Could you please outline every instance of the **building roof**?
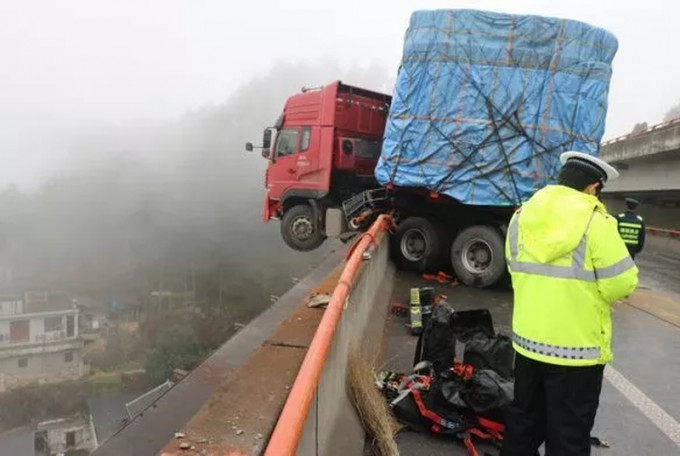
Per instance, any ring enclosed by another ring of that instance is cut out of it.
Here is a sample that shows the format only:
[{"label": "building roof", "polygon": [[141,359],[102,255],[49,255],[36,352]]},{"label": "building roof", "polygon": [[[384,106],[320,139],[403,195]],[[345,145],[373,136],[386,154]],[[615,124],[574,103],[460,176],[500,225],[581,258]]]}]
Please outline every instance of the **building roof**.
[{"label": "building roof", "polygon": [[73,298],[78,307],[86,310],[107,311],[109,306],[106,302],[92,297],[87,295],[78,294],[73,296]]},{"label": "building roof", "polygon": [[30,291],[25,293],[24,300],[24,313],[32,313],[56,311],[61,310],[69,310],[74,308],[74,304],[72,298],[68,293],[59,291]]}]

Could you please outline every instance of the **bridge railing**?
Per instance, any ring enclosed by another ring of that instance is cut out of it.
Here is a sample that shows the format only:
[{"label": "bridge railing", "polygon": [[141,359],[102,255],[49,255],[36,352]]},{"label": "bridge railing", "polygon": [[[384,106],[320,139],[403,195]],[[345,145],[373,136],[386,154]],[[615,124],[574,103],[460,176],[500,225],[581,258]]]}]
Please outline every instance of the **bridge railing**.
[{"label": "bridge railing", "polygon": [[632,132],[606,141],[601,143],[601,146],[604,146],[612,144],[632,138],[638,136],[653,132],[654,131],[666,128],[676,124],[680,123],[680,118],[676,118],[666,122],[659,123],[636,132]]},{"label": "bridge railing", "polygon": [[366,233],[361,236],[350,251],[344,268],[306,354],[266,448],[265,456],[292,456],[296,454],[317,388],[333,342],[335,332],[338,327],[345,304],[367,250],[376,243],[380,234],[389,228],[392,219],[387,215],[381,215]]},{"label": "bridge railing", "polygon": [[647,227],[646,229],[647,233],[657,236],[667,237],[671,238],[680,239],[680,230],[664,229],[663,228]]}]

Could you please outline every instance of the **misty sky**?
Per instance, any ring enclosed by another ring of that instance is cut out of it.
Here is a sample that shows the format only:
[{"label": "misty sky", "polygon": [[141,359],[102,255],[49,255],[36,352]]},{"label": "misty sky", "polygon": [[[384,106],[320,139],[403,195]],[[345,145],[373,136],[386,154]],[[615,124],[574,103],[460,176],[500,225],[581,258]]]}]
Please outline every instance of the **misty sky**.
[{"label": "misty sky", "polygon": [[[678,3],[658,0],[637,1],[611,0],[532,1],[516,0],[434,1],[413,0],[369,1],[348,0],[338,1],[302,0],[233,2],[220,0],[0,0],[0,158],[0,187],[10,182],[32,184],[60,167],[73,136],[105,124],[124,125],[146,119],[171,118],[191,108],[223,102],[241,84],[266,73],[278,62],[307,62],[334,61],[345,67],[377,64],[396,72],[410,13],[415,9],[465,7],[519,13],[539,14],[579,19],[611,30],[619,38],[619,51],[615,59],[606,138],[628,132],[637,121],[658,122],[669,107],[680,99],[680,59],[676,58]],[[300,73],[300,86],[329,82],[310,80]],[[235,144],[231,153],[242,153],[242,144]]]}]

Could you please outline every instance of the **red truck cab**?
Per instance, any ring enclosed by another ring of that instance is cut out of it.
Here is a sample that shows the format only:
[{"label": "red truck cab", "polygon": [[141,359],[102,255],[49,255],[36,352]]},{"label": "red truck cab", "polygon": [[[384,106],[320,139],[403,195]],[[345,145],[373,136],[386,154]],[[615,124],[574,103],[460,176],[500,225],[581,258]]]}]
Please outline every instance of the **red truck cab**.
[{"label": "red truck cab", "polygon": [[[305,251],[317,248],[327,236],[326,228],[329,223],[336,224],[343,217],[339,208],[344,200],[369,188],[377,187],[374,171],[380,152],[391,96],[343,84],[338,80],[326,86],[316,89],[305,89],[289,98],[274,127],[265,130],[263,141],[263,156],[269,160],[265,179],[266,193],[264,205],[264,220],[280,219],[283,238],[288,245],[297,250]],[[252,150],[250,142],[245,148]]]}]

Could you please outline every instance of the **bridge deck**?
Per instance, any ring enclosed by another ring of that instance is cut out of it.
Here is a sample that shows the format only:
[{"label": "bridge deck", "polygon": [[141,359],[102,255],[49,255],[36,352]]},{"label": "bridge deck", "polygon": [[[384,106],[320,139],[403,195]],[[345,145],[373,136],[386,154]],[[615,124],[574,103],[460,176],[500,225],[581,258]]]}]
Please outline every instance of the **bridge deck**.
[{"label": "bridge deck", "polygon": [[[680,260],[657,255],[642,255],[638,258],[641,271],[641,287],[629,300],[618,305],[614,313],[614,350],[616,359],[606,373],[598,416],[593,434],[610,441],[611,449],[594,449],[593,455],[665,455],[680,454],[680,402],[678,394],[680,390],[680,337]],[[438,292],[448,295],[450,303],[457,309],[489,308],[499,331],[509,333],[512,307],[510,292],[501,290],[480,290],[436,284]],[[409,371],[417,339],[409,334],[404,318],[391,316],[388,325],[388,337],[384,357],[384,368],[397,371]],[[466,455],[465,448],[454,442],[438,439],[428,435],[405,431],[397,437],[402,456],[429,454]],[[396,277],[392,301],[407,302],[410,287],[434,285],[411,275],[400,273]]]}]

